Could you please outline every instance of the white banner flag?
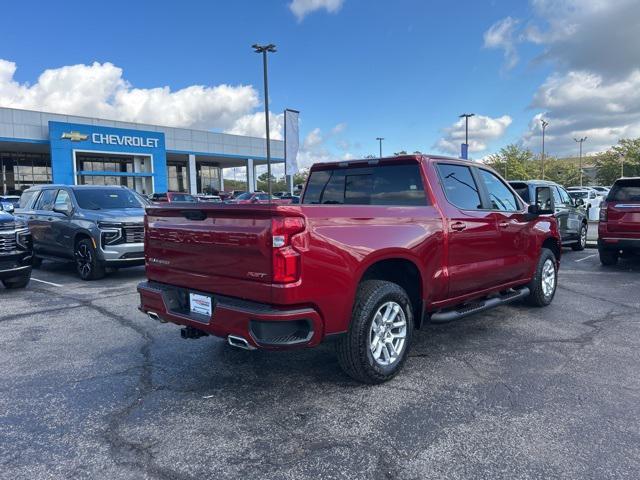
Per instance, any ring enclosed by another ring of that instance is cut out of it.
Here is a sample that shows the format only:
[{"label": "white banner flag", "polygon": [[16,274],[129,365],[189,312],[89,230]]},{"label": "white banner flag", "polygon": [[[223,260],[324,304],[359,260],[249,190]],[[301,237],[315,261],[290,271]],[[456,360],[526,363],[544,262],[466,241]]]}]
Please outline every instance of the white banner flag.
[{"label": "white banner flag", "polygon": [[299,171],[298,166],[297,159],[299,147],[299,111],[286,109],[285,112],[285,150],[286,172],[287,175],[293,175]]}]

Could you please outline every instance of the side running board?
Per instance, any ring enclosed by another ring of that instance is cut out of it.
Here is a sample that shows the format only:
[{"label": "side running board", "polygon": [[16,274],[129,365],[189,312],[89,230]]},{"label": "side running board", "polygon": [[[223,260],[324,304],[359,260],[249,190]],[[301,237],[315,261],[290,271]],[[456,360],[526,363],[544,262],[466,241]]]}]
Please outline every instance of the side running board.
[{"label": "side running board", "polygon": [[449,322],[463,318],[473,314],[481,312],[528,296],[530,291],[527,286],[517,290],[513,290],[503,295],[476,301],[446,310],[439,311],[431,315],[430,320],[434,323],[444,323]]}]

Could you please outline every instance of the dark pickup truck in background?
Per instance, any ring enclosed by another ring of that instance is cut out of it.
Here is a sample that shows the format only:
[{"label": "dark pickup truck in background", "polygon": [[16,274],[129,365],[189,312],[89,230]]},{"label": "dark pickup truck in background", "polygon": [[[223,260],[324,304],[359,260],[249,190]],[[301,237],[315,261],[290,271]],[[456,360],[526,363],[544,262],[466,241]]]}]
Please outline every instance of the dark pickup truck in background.
[{"label": "dark pickup truck in background", "polygon": [[442,157],[406,156],[390,158],[313,165],[301,205],[210,205],[155,206],[147,207],[145,236],[146,282],[139,284],[140,309],[154,319],[184,325],[182,337],[196,338],[210,334],[225,338],[231,345],[248,349],[276,349],[312,347],[329,338],[335,338],[340,366],[353,378],[374,384],[392,378],[406,361],[414,329],[426,321],[441,322],[455,320],[520,298],[535,306],[548,306],[555,294],[561,246],[556,219],[537,205],[546,205],[552,194],[548,187],[536,188],[537,203],[526,205],[494,171],[480,164]]}]

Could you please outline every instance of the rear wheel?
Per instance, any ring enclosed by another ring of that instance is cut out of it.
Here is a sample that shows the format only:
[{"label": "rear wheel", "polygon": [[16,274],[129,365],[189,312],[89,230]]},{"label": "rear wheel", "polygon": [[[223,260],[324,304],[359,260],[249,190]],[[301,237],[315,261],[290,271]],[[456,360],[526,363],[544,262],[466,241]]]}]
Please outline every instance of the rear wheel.
[{"label": "rear wheel", "polygon": [[98,260],[95,249],[91,240],[86,238],[79,241],[76,246],[75,252],[76,269],[79,275],[82,280],[96,280],[105,277],[105,268]]},{"label": "rear wheel", "polygon": [[581,251],[585,249],[586,248],[587,238],[587,226],[586,224],[582,224],[579,234],[579,238],[577,243],[571,246],[574,251]]},{"label": "rear wheel", "polygon": [[529,285],[530,294],[527,298],[527,303],[533,306],[541,307],[549,305],[552,301],[556,292],[557,282],[557,262],[555,256],[551,250],[543,248],[540,255],[533,278]]},{"label": "rear wheel", "polygon": [[31,275],[31,271],[29,269],[28,273],[22,275],[22,276],[10,279],[2,280],[4,287],[8,289],[14,289],[25,288],[29,284]]},{"label": "rear wheel", "polygon": [[412,337],[414,321],[410,300],[404,289],[392,282],[376,280],[362,282],[359,288],[348,333],[338,340],[336,347],[339,362],[344,371],[353,378],[359,381],[372,384],[384,382],[392,378],[399,372],[407,358]]},{"label": "rear wheel", "polygon": [[601,264],[605,266],[611,266],[616,265],[619,257],[619,252],[615,250],[609,250],[599,249],[599,256]]}]

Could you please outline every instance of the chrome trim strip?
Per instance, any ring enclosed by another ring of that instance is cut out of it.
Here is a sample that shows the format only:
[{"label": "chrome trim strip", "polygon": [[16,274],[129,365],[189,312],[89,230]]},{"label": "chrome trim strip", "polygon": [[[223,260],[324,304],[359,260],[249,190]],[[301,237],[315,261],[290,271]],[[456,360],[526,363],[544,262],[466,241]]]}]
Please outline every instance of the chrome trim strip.
[{"label": "chrome trim strip", "polygon": [[31,265],[26,265],[28,266],[24,266],[10,269],[4,270],[0,270],[0,273],[13,272],[20,271],[26,269],[31,268]]}]

